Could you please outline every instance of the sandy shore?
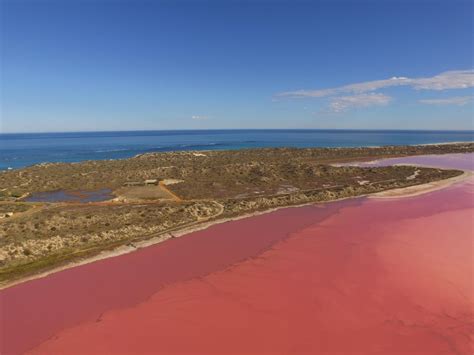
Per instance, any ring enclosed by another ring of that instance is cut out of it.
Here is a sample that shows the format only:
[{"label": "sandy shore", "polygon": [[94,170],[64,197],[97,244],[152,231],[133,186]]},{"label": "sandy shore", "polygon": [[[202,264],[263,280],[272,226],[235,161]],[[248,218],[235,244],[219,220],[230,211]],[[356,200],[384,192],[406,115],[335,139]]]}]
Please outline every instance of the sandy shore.
[{"label": "sandy shore", "polygon": [[271,209],[244,214],[240,216],[211,220],[207,222],[200,222],[158,235],[145,240],[118,247],[112,250],[105,250],[94,256],[77,261],[72,261],[65,264],[40,273],[31,275],[14,281],[6,282],[0,284],[0,290],[8,288],[28,281],[46,277],[51,274],[79,266],[91,263],[105,259],[130,253],[140,249],[160,243],[172,238],[181,237],[197,231],[203,230],[215,225],[269,213],[282,209],[291,208],[296,208],[305,206],[363,197],[376,198],[399,198],[415,196],[444,188],[467,179],[474,174],[470,172],[466,172],[459,176],[445,180],[398,189],[394,189],[376,193],[356,196],[328,201],[322,202],[311,202],[297,205],[276,207]]},{"label": "sandy shore", "polygon": [[444,188],[459,182],[464,181],[468,179],[473,176],[473,172],[469,172],[465,171],[462,175],[447,179],[439,181],[397,189],[388,190],[372,194],[369,198],[399,198],[416,196]]},{"label": "sandy shore", "polygon": [[[51,274],[65,270],[105,259],[130,253],[140,249],[148,247],[165,241],[173,238],[177,238],[199,231],[204,230],[215,225],[270,213],[285,208],[297,208],[315,204],[314,202],[302,204],[289,206],[283,206],[261,211],[245,214],[238,216],[218,219],[206,222],[197,222],[194,225],[177,229],[173,231],[169,231],[154,237],[141,241],[118,247],[111,250],[105,250],[94,256],[86,258],[82,260],[68,262],[67,264],[56,267],[49,270],[32,275],[16,280],[9,282],[0,283],[0,290],[8,288],[28,281],[46,277]],[[333,202],[338,200],[327,201]]]},{"label": "sandy shore", "polygon": [[458,141],[456,142],[451,142],[433,143],[415,144],[412,146],[427,146],[442,145],[459,144],[469,144],[473,142],[471,141]]}]

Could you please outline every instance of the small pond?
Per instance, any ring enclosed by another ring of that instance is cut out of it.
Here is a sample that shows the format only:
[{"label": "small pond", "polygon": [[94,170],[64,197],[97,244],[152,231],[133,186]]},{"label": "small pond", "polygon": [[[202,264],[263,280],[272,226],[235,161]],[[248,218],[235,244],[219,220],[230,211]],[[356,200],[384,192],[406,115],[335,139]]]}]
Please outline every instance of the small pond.
[{"label": "small pond", "polygon": [[32,194],[24,199],[24,201],[29,202],[78,202],[82,203],[106,201],[115,197],[112,193],[112,189],[101,189],[97,190],[73,190],[75,191],[60,190],[45,192],[40,192]]}]

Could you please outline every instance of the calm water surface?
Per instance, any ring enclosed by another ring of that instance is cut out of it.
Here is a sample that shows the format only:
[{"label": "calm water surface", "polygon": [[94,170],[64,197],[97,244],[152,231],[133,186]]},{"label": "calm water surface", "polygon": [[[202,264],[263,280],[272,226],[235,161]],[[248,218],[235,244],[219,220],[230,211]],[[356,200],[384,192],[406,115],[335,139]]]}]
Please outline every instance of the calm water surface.
[{"label": "calm water surface", "polygon": [[79,190],[71,191],[61,190],[35,193],[23,199],[27,202],[51,202],[49,203],[58,202],[79,202],[83,203],[105,201],[114,198],[114,196],[111,189],[100,189],[91,191],[87,190]]}]

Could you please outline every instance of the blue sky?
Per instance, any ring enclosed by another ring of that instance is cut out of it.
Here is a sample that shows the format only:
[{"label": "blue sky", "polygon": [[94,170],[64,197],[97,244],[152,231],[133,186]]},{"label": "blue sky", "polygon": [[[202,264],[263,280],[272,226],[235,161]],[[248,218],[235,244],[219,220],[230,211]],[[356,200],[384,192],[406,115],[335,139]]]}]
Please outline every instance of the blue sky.
[{"label": "blue sky", "polygon": [[155,129],[232,128],[314,128],[473,129],[473,2],[453,0],[305,1],[153,1],[76,0],[49,1],[1,0],[1,79],[2,93],[0,130],[4,132]]}]

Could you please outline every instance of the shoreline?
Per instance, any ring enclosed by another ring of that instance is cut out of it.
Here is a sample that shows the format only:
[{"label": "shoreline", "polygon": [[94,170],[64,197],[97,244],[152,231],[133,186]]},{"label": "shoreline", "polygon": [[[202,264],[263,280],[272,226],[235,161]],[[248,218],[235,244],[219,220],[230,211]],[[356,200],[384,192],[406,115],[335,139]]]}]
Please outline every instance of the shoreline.
[{"label": "shoreline", "polygon": [[429,143],[415,144],[412,146],[424,146],[441,145],[458,144],[469,144],[474,142],[472,141],[457,141],[453,142],[449,142],[435,143]]},{"label": "shoreline", "polygon": [[468,179],[474,175],[474,172],[465,171],[462,175],[457,176],[443,180],[436,181],[419,185],[410,186],[402,188],[397,189],[393,189],[375,193],[370,195],[369,198],[374,199],[391,199],[411,197],[417,196],[445,188]]},{"label": "shoreline", "polygon": [[[188,227],[184,227],[175,231],[170,231],[148,239],[134,243],[134,246],[126,245],[120,246],[110,250],[105,250],[94,256],[85,258],[84,260],[67,262],[67,264],[53,268],[49,270],[12,281],[0,284],[0,291],[19,284],[30,281],[46,277],[52,274],[76,267],[84,265],[98,261],[131,253],[140,249],[152,246],[174,238],[179,238],[195,232],[207,229],[215,225],[230,222],[274,212],[281,209],[288,208],[298,208],[318,204],[315,202],[311,202],[297,205],[282,206],[262,211],[257,211],[233,217],[229,217],[203,222],[196,222],[196,224]],[[362,195],[347,198],[343,198],[325,202],[323,203],[329,203],[352,198],[364,197],[368,195]]]},{"label": "shoreline", "polygon": [[[376,167],[380,166],[372,165],[382,161],[387,161],[399,159],[404,158],[429,157],[435,157],[443,154],[424,154],[422,155],[398,156],[389,157],[385,158],[383,157],[373,160],[361,160],[351,161],[344,163],[333,163],[329,165],[339,167],[361,167],[365,168]],[[430,168],[436,168],[436,166],[431,165],[427,164],[413,163],[399,163],[395,164],[391,164],[388,166],[410,166]],[[456,155],[461,156],[467,153],[446,153],[452,155]],[[435,144],[424,144],[427,145],[437,145]],[[447,142],[443,144],[448,144]]]},{"label": "shoreline", "polygon": [[0,284],[0,291],[27,282],[46,277],[52,274],[98,261],[131,253],[140,249],[159,244],[169,239],[182,237],[195,232],[207,229],[215,225],[253,217],[274,212],[278,210],[289,208],[298,208],[313,205],[317,205],[331,203],[339,201],[366,197],[373,199],[393,199],[411,197],[431,192],[445,188],[462,181],[466,180],[474,175],[472,172],[466,171],[461,175],[438,181],[396,189],[387,190],[385,191],[343,198],[322,202],[312,202],[295,205],[276,207],[266,210],[243,214],[239,216],[222,218],[194,224],[190,226],[166,232],[151,238],[133,243],[132,241],[133,246],[127,245],[120,246],[109,250],[105,250],[92,257],[87,257],[82,260],[66,262],[65,264],[42,272]]},{"label": "shoreline", "polygon": [[[431,143],[424,143],[393,145],[374,145],[352,146],[339,146],[325,147],[321,146],[301,147],[295,147],[286,145],[271,147],[267,147],[263,146],[259,147],[245,147],[234,149],[223,149],[223,151],[227,151],[251,149],[279,149],[283,148],[310,149],[320,149],[324,148],[335,149],[366,148],[402,147],[422,147],[451,145],[468,144],[473,144],[474,140],[469,141],[462,141]],[[110,158],[98,159],[97,161],[121,160],[134,159],[148,154],[167,153],[175,153],[184,152],[188,153],[197,152],[197,153],[208,152],[221,151],[221,149],[198,149],[188,150],[176,149],[178,150],[163,151],[157,150],[155,151],[139,153],[128,157],[116,158]],[[0,173],[34,167],[45,166],[57,164],[77,164],[90,161],[95,161],[95,159],[86,159],[71,162],[57,161],[46,161],[18,167],[11,167],[9,166],[4,168],[0,167]],[[457,154],[455,153],[446,153],[449,154]]]}]

